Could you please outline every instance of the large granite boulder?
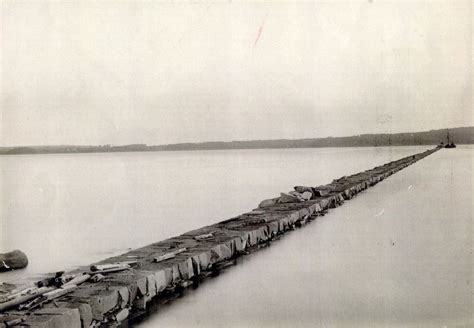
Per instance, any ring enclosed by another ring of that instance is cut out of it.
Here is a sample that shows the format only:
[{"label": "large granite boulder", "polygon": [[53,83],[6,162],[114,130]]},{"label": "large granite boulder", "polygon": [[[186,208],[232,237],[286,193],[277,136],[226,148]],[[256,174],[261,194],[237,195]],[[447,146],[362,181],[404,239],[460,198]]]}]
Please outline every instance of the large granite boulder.
[{"label": "large granite boulder", "polygon": [[278,202],[281,203],[295,203],[300,202],[300,199],[296,196],[292,194],[291,195],[291,191],[290,193],[281,193]]},{"label": "large granite boulder", "polygon": [[301,196],[303,199],[307,201],[308,200],[309,200],[313,197],[313,193],[309,191],[306,191],[302,193]]},{"label": "large granite boulder", "polygon": [[26,254],[19,250],[14,250],[14,251],[6,253],[0,253],[0,272],[13,270],[25,268],[28,264],[28,260]]},{"label": "large granite boulder", "polygon": [[313,189],[312,187],[302,186],[295,186],[294,189],[296,192],[301,193],[301,194],[305,192],[309,192],[313,193]]},{"label": "large granite boulder", "polygon": [[263,208],[270,207],[278,203],[278,198],[273,198],[275,199],[271,199],[263,200],[258,206],[259,208]]}]

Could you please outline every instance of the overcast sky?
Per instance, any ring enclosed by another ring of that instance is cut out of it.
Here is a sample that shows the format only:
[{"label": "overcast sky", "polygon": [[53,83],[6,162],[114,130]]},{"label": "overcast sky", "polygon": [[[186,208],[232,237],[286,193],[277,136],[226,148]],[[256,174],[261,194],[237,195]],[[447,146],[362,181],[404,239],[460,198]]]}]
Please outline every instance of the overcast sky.
[{"label": "overcast sky", "polygon": [[0,66],[1,145],[168,143],[216,140],[240,140],[337,136],[376,132],[399,132],[472,125],[472,1],[360,1],[297,3],[219,3],[207,4],[111,1],[107,2],[36,2],[2,1],[1,13]]}]

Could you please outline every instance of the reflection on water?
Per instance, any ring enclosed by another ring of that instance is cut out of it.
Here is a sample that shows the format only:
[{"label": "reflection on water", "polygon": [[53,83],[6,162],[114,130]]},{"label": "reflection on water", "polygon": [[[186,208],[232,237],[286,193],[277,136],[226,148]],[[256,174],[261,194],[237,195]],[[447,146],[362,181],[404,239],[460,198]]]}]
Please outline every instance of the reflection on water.
[{"label": "reflection on water", "polygon": [[[442,150],[405,169],[304,228],[288,235],[271,247],[246,258],[245,262],[232,268],[218,278],[208,281],[195,291],[142,322],[143,327],[170,326],[242,326],[435,326],[472,323],[472,170],[473,148],[461,146],[455,150]],[[263,199],[271,197],[296,185],[319,185],[341,176],[358,172],[424,150],[428,147],[396,147],[390,148],[303,149],[144,153],[15,156],[0,158],[2,173],[2,222],[1,249],[21,248],[29,255],[31,264],[27,270],[0,277],[6,280],[84,264],[199,227],[225,219],[253,208]]]}]

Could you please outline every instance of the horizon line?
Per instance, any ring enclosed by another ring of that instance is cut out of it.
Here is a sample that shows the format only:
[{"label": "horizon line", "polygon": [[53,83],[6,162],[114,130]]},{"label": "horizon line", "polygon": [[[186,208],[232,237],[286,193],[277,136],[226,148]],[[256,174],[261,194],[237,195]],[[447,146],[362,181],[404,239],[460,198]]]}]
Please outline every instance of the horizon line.
[{"label": "horizon line", "polygon": [[364,133],[351,135],[318,137],[294,138],[263,139],[245,139],[225,141],[212,140],[208,141],[182,142],[159,144],[150,144],[137,142],[125,144],[111,144],[107,143],[103,144],[53,144],[35,145],[31,144],[27,145],[3,146],[0,146],[0,148],[12,148],[35,147],[56,147],[63,146],[86,147],[96,147],[101,146],[118,147],[134,145],[138,145],[150,147],[170,146],[177,145],[197,144],[216,143],[250,142],[274,141],[307,140],[316,139],[343,138],[373,135],[391,135],[415,133],[422,133],[441,130],[468,128],[474,128],[474,126],[461,126],[457,127],[449,127],[418,131],[387,133],[382,132],[378,133]]}]

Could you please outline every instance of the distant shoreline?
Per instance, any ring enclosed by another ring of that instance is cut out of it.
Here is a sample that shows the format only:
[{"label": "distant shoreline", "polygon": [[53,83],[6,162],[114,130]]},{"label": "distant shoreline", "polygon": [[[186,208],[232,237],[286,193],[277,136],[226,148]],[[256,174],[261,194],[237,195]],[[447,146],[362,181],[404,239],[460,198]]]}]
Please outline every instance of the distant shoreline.
[{"label": "distant shoreline", "polygon": [[[161,152],[178,152],[193,151],[191,152],[200,151],[214,151],[237,150],[250,150],[293,149],[304,149],[327,148],[367,148],[371,147],[375,148],[380,147],[397,147],[420,146],[434,146],[434,144],[417,144],[395,145],[379,145],[373,146],[369,145],[363,146],[326,146],[304,147],[272,147],[250,148],[226,148],[204,149],[167,149],[153,150],[149,149],[143,150],[129,150],[93,151],[95,150],[87,151],[88,150],[80,151],[41,151],[29,152],[7,153],[1,153],[0,151],[0,156],[29,155],[60,154],[80,154],[103,153],[128,153]],[[457,143],[457,145],[470,145],[474,143]]]},{"label": "distant shoreline", "polygon": [[[368,134],[344,137],[334,137],[306,139],[289,139],[261,140],[218,142],[184,143],[176,144],[158,145],[135,144],[115,146],[110,145],[82,146],[74,145],[40,146],[0,147],[0,155],[43,154],[99,153],[120,152],[147,152],[170,151],[194,151],[217,150],[256,149],[277,149],[300,148],[329,148],[352,147],[370,147],[403,146],[435,145],[441,142],[446,142],[447,129],[440,129],[428,131],[408,133],[386,134]],[[457,144],[474,144],[474,127],[449,128],[450,139]]]}]

